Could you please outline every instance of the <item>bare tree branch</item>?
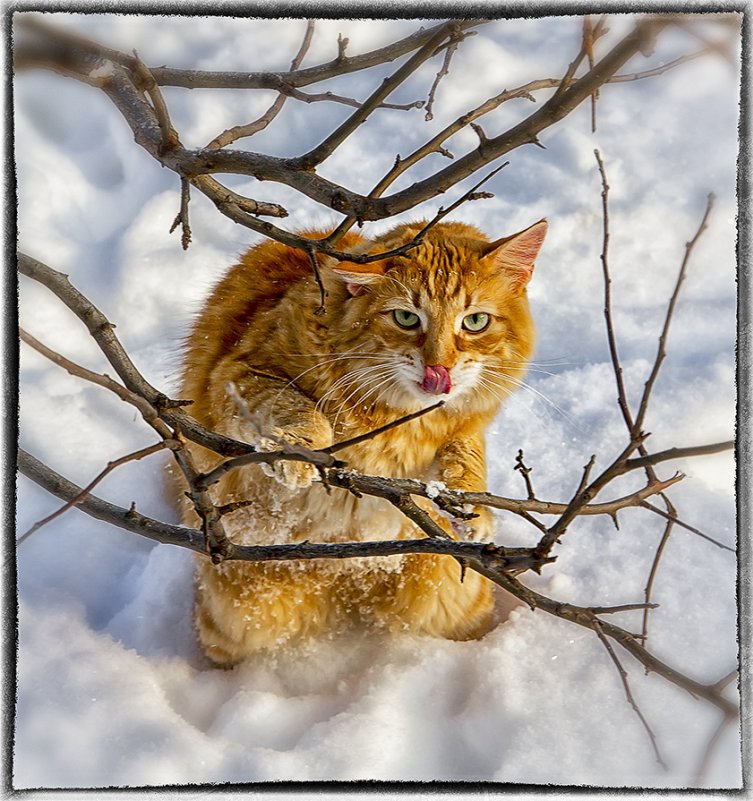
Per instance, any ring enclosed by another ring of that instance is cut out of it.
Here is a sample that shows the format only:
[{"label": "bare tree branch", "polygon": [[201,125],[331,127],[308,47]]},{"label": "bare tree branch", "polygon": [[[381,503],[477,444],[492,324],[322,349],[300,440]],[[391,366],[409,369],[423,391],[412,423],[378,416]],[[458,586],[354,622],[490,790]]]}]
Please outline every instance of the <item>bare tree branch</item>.
[{"label": "bare tree branch", "polygon": [[722,549],[736,554],[736,549],[722,543],[706,534],[695,527],[689,525],[675,516],[670,516],[668,513],[661,510],[646,501],[642,501],[639,505],[666,519],[671,520],[676,525],[692,532]]},{"label": "bare tree branch", "polygon": [[714,203],[714,195],[709,193],[705,211],[700,224],[695,234],[690,241],[686,243],[685,254],[676,281],[675,287],[668,305],[664,325],[659,340],[658,349],[652,370],[646,383],[634,424],[634,430],[640,430],[643,424],[648,405],[651,392],[666,354],[666,342],[680,290],[685,276],[690,257],[697,242],[707,227],[707,222]]},{"label": "bare tree branch", "polygon": [[[418,52],[381,87],[342,125],[316,148],[303,156],[284,159],[244,151],[221,149],[188,150],[176,145],[163,153],[163,136],[152,106],[141,99],[128,70],[134,68],[132,57],[111,58],[99,81],[102,89],[119,109],[134,132],[137,142],[165,166],[197,183],[196,178],[218,172],[229,172],[254,176],[257,180],[283,182],[315,201],[360,221],[383,219],[406,210],[445,191],[485,165],[520,145],[535,142],[541,131],[561,120],[602,84],[610,80],[631,56],[644,50],[668,21],[663,19],[643,20],[582,77],[573,81],[547,101],[542,107],[503,134],[489,138],[477,148],[433,175],[389,197],[363,196],[327,180],[309,169],[328,155],[337,144],[344,140],[393,87],[404,79],[420,61],[432,56],[426,43],[445,39],[448,31],[470,27],[478,23],[447,23],[435,27]],[[46,29],[50,41],[65,52],[42,66],[55,66],[63,62],[68,73],[87,81],[91,80],[94,55],[90,49],[79,48]],[[260,225],[258,221],[231,208],[224,210],[236,221],[273,238],[292,244],[290,235],[270,224]],[[327,244],[316,243],[316,249],[326,253]],[[156,81],[160,80],[159,70],[150,70]],[[344,254],[328,253],[346,259]],[[264,88],[279,88],[270,84]]]},{"label": "bare tree branch", "polygon": [[625,693],[628,702],[640,720],[650,739],[658,763],[666,770],[667,766],[662,756],[654,733],[633,696],[628,680],[628,675],[622,664],[616,654],[611,644],[601,629],[601,624],[597,623],[594,628],[597,635],[604,646],[616,667],[620,677]]},{"label": "bare tree branch", "polygon": [[[539,559],[528,549],[504,549],[494,545],[432,538],[426,539],[362,543],[317,544],[304,542],[287,545],[240,546],[227,542],[225,559],[240,559],[256,561],[309,558],[345,558],[406,553],[437,553],[455,556],[467,560],[468,566],[490,579],[530,606],[595,631],[598,626],[602,633],[618,642],[645,667],[685,690],[714,704],[726,714],[736,715],[736,705],[724,698],[716,685],[704,685],[681,673],[660,660],[637,643],[633,635],[621,628],[598,618],[589,607],[579,607],[550,599],[522,585],[512,574],[546,564],[550,558]],[[97,518],[158,541],[182,546],[201,553],[206,553],[205,536],[191,529],[157,522],[137,513],[133,507],[129,512],[88,494],[76,507]],[[19,448],[19,468],[22,473],[52,493],[66,499],[79,494],[81,489],[43,465],[28,453]]]},{"label": "bare tree branch", "polygon": [[[267,127],[281,111],[287,99],[286,94],[280,93],[268,110],[258,119],[245,125],[236,126],[223,132],[216,137],[206,146],[210,149],[218,149],[224,147],[240,138],[249,137]],[[303,41],[291,64],[290,71],[294,72],[298,69],[309,49],[314,32],[315,26],[315,20],[308,20]]]},{"label": "bare tree branch", "polygon": [[112,461],[108,462],[104,469],[77,495],[71,498],[62,506],[46,517],[38,521],[16,540],[17,548],[33,534],[45,525],[55,519],[87,497],[98,483],[102,481],[111,471],[128,462],[138,460],[168,447],[168,441],[162,440],[157,443],[138,450]]}]

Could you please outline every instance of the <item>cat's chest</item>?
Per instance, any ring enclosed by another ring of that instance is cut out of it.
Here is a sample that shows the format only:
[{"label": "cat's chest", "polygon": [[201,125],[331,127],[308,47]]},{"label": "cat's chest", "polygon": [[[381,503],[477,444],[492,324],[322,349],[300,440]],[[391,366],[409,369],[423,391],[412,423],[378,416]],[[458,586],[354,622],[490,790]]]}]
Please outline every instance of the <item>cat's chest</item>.
[{"label": "cat's chest", "polygon": [[436,439],[417,436],[406,436],[404,432],[391,431],[376,436],[353,447],[345,449],[336,455],[348,462],[348,467],[369,475],[379,475],[389,477],[428,479],[433,478],[433,469],[440,443]]}]

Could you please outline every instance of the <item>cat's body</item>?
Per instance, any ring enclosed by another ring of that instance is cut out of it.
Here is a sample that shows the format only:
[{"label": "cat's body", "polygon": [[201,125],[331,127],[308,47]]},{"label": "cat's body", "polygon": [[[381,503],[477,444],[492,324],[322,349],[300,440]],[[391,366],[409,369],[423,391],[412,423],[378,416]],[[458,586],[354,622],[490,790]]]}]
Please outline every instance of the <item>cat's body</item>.
[{"label": "cat's body", "polygon": [[[491,244],[479,230],[459,223],[443,223],[430,230],[422,244],[399,257],[361,266],[319,257],[327,297],[324,312],[318,314],[321,298],[307,254],[272,241],[251,249],[217,286],[197,321],[188,343],[181,397],[195,401],[189,411],[205,425],[231,437],[260,444],[259,430],[315,449],[346,440],[444,399],[445,406],[337,454],[353,469],[367,474],[443,481],[450,489],[485,490],[484,432],[503,398],[520,381],[533,348],[533,327],[524,290],[547,226],[543,221],[520,234]],[[489,581],[470,570],[461,584],[460,567],[452,557],[413,555],[375,559],[213,564],[205,557],[198,562],[196,621],[199,638],[208,656],[217,664],[231,664],[251,653],[360,618],[393,628],[455,638],[479,637],[489,624],[493,603]],[[248,466],[227,475],[211,490],[217,504],[251,499],[253,503],[223,518],[232,540],[246,544],[302,541],[321,542],[410,538],[424,535],[387,501],[334,489],[328,495],[311,465],[289,461],[276,463],[274,481],[258,466]],[[424,225],[419,223],[398,227],[372,244],[351,233],[339,245],[348,252],[383,252],[411,240]],[[477,509],[473,535],[480,540],[492,536],[489,510]],[[245,419],[226,390],[233,383],[259,426]],[[206,470],[218,462],[216,455],[192,445],[199,468]],[[186,503],[183,520],[195,526],[198,519]]]}]

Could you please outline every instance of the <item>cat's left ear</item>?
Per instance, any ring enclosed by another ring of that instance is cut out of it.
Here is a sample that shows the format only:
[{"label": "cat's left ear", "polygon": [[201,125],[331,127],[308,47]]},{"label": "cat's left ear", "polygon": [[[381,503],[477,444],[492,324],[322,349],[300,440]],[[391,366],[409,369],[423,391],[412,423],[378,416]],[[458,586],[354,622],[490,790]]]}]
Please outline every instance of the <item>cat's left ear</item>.
[{"label": "cat's left ear", "polygon": [[483,262],[493,264],[497,269],[501,269],[513,275],[517,283],[521,288],[525,286],[532,276],[535,261],[546,234],[548,226],[546,220],[542,219],[528,228],[516,234],[495,241],[484,246]]},{"label": "cat's left ear", "polygon": [[333,268],[334,273],[346,283],[346,288],[351,296],[357,296],[366,292],[368,285],[376,281],[384,275],[386,270],[386,266],[384,262],[378,261],[360,265],[355,263],[343,261]]}]

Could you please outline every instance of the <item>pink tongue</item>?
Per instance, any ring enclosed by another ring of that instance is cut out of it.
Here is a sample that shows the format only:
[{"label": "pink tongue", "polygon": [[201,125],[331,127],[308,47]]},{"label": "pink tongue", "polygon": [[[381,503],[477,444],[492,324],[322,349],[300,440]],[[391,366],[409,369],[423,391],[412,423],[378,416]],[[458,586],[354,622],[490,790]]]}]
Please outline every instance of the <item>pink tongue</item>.
[{"label": "pink tongue", "polygon": [[443,365],[425,366],[424,376],[420,386],[424,391],[434,394],[446,394],[450,392],[451,386],[451,379],[448,371]]}]

